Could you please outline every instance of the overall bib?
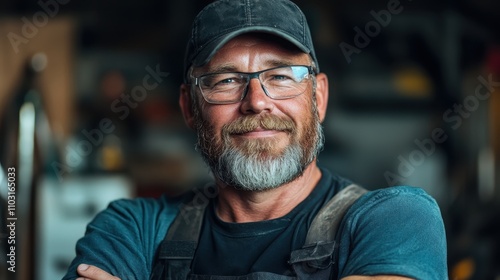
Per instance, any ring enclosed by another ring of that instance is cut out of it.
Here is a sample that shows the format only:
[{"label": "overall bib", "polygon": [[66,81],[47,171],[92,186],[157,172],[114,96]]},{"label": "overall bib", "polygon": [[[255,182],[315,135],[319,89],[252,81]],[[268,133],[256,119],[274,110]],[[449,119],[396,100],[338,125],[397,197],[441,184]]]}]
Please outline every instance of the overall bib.
[{"label": "overall bib", "polygon": [[256,272],[241,276],[196,275],[191,272],[191,264],[195,254],[205,211],[208,201],[202,205],[190,206],[186,203],[180,213],[185,213],[189,211],[189,221],[178,215],[169,229],[160,247],[150,280],[303,280],[336,279],[337,275],[336,262],[336,250],[339,246],[336,237],[338,228],[343,217],[349,208],[367,190],[356,185],[350,185],[338,193],[324,206],[320,210],[314,218],[306,236],[305,245],[301,248],[291,252],[289,263],[294,271],[294,275],[280,275],[268,272]]}]

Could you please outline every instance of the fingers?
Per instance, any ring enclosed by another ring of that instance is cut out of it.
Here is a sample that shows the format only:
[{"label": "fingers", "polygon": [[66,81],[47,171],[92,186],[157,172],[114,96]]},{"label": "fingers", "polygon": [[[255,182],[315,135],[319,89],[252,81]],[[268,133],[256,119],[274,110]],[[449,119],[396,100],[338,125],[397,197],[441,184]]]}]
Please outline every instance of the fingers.
[{"label": "fingers", "polygon": [[97,267],[90,265],[84,264],[80,264],[77,269],[77,273],[82,277],[80,277],[75,280],[120,280],[120,278],[116,277]]}]

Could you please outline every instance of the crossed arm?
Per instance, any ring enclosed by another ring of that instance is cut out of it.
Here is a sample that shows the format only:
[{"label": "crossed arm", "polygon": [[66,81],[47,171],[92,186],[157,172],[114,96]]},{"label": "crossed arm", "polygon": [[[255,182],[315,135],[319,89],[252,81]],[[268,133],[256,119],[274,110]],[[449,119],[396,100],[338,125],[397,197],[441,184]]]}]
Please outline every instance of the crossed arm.
[{"label": "crossed arm", "polygon": [[[81,276],[75,280],[120,280],[120,278],[114,276],[94,266],[89,266],[84,264],[78,265],[77,272]],[[412,279],[404,277],[391,275],[381,275],[377,276],[349,276],[341,279],[344,280],[407,280]]]},{"label": "crossed arm", "polygon": [[[444,226],[437,206],[428,198],[419,193],[414,194],[406,189],[402,189],[384,196],[375,196],[369,201],[365,201],[369,206],[364,208],[352,215],[356,222],[350,223],[352,235],[346,235],[343,241],[347,248],[358,248],[351,253],[348,262],[339,258],[339,263],[343,268],[343,275],[349,275],[342,280],[383,280],[412,279],[394,275],[360,276],[365,273],[383,273],[383,269],[357,269],[361,267],[366,268],[368,264],[378,264],[381,258],[388,260],[393,260],[399,269],[384,270],[400,274],[407,273],[415,277],[429,279],[446,279],[446,245],[444,235]],[[92,280],[121,280],[111,274],[118,275],[123,278],[137,278],[141,275],[148,273],[147,269],[136,271],[137,266],[132,265],[138,262],[146,266],[150,266],[152,259],[134,258],[134,262],[128,258],[116,265],[108,265],[97,260],[111,261],[115,256],[114,252],[119,248],[122,255],[141,256],[153,256],[158,245],[154,242],[143,242],[140,240],[160,240],[166,233],[157,231],[157,227],[149,227],[150,224],[157,225],[160,221],[155,220],[155,217],[175,216],[176,213],[165,212],[160,215],[150,215],[144,218],[145,214],[139,211],[149,205],[140,205],[131,211],[130,202],[112,204],[112,209],[107,211],[92,223],[88,234],[77,245],[77,256],[70,271],[65,279]],[[110,233],[110,229],[117,229],[129,230],[122,225],[144,220],[148,220],[148,226],[138,225],[138,232],[146,231],[143,239],[132,234],[123,237],[123,232],[119,230]],[[93,266],[83,265],[82,263],[91,263],[103,267],[107,272]],[[98,246],[102,244],[114,244],[110,251],[102,246]],[[82,255],[90,255],[92,258],[83,258]],[[141,246],[135,246],[139,239]],[[376,217],[392,217],[382,219]],[[75,272],[76,264],[80,264]],[[98,244],[96,240],[103,241]],[[401,254],[402,250],[407,254]],[[418,230],[419,234],[414,234]]]}]

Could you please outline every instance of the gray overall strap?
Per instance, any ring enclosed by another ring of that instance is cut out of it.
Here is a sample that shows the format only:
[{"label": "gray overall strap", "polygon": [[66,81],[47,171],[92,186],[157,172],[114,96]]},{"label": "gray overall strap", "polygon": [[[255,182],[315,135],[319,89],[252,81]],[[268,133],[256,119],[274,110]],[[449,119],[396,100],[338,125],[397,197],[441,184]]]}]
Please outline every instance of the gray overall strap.
[{"label": "gray overall strap", "polygon": [[330,279],[335,261],[334,256],[335,249],[337,246],[335,238],[339,225],[350,206],[361,196],[368,191],[361,187],[353,184],[342,190],[338,193],[324,206],[320,210],[313,220],[307,234],[305,244],[301,249],[295,250],[291,253],[290,263],[293,267],[299,279]]},{"label": "gray overall strap", "polygon": [[174,220],[161,244],[158,254],[158,259],[153,269],[150,280],[185,280],[190,272],[191,263],[195,254],[203,220],[205,209],[208,204],[208,199],[202,200],[201,203],[196,199],[192,199],[181,206],[179,213]]}]

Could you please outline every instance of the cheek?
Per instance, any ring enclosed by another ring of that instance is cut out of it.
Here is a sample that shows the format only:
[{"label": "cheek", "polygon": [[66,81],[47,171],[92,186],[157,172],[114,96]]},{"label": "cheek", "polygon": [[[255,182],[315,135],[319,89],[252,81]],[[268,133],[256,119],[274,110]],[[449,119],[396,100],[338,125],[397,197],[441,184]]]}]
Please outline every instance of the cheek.
[{"label": "cheek", "polygon": [[[205,104],[201,106],[202,118],[204,119],[205,123],[209,124],[215,134],[220,138],[222,128],[225,124],[229,123],[235,119],[236,119],[235,113],[233,108],[229,108],[228,105],[220,105],[214,106],[209,104],[207,105]],[[224,108],[220,107],[224,106]]]},{"label": "cheek", "polygon": [[292,102],[287,104],[283,104],[282,109],[289,118],[291,118],[297,127],[299,134],[304,133],[304,130],[307,129],[311,122],[311,118],[314,118],[313,114],[314,114],[312,105],[313,105],[312,101],[310,96],[306,95],[302,95]]}]

